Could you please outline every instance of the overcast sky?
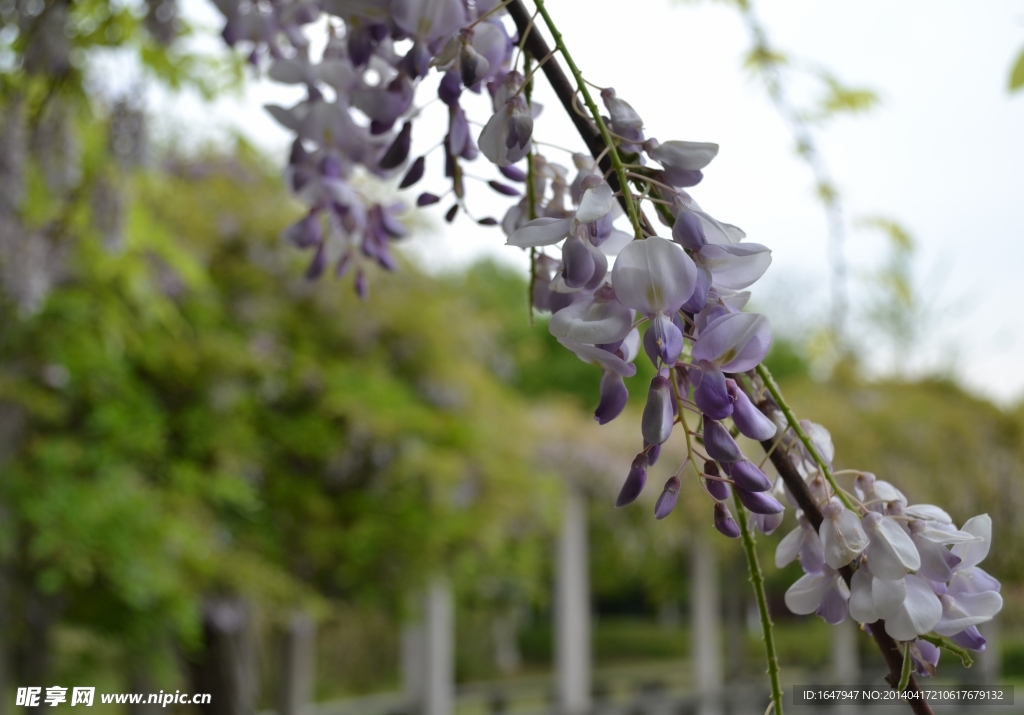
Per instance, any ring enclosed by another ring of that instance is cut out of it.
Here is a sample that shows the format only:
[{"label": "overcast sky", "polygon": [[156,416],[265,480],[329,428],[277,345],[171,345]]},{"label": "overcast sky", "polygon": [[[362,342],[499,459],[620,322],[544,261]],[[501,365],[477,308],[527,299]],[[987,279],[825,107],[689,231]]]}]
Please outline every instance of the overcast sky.
[{"label": "overcast sky", "polygon": [[[807,64],[824,67],[848,84],[873,89],[883,101],[872,113],[836,121],[817,133],[822,153],[843,196],[848,228],[845,251],[855,310],[869,298],[867,275],[884,261],[887,248],[883,234],[855,227],[858,219],[881,215],[903,223],[918,243],[914,273],[922,294],[936,307],[910,371],[953,371],[967,386],[1005,404],[1024,397],[1024,321],[1018,316],[1024,268],[1024,93],[1011,97],[1006,91],[1009,68],[1024,43],[1024,0],[900,0],[761,0],[756,7],[774,45]],[[794,155],[792,135],[759,84],[742,71],[742,59],[751,42],[737,12],[716,2],[674,4],[665,0],[550,0],[549,5],[577,62],[592,83],[613,87],[643,115],[649,137],[718,142],[722,150],[692,194],[715,217],[743,227],[751,241],[771,246],[775,262],[755,290],[769,316],[786,329],[823,318],[828,308],[827,230],[823,210],[814,198],[810,170]],[[150,103],[180,132],[207,137],[227,127],[238,129],[267,150],[282,153],[290,138],[260,108],[265,102],[293,103],[303,93],[254,80],[241,97],[223,98],[210,107],[191,97],[151,94]],[[521,251],[505,247],[499,229],[485,230],[464,219],[415,240],[415,252],[436,268],[462,265],[485,255],[524,266]],[[582,147],[541,80],[536,99],[548,106],[535,136],[573,149]],[[500,216],[507,204],[481,184],[473,187],[470,203],[480,214]],[[204,0],[186,0],[187,15],[213,25],[217,17]],[[440,112],[419,133],[424,149],[444,134]],[[544,149],[552,159],[570,163],[565,152]],[[482,103],[477,120],[488,119]]]}]

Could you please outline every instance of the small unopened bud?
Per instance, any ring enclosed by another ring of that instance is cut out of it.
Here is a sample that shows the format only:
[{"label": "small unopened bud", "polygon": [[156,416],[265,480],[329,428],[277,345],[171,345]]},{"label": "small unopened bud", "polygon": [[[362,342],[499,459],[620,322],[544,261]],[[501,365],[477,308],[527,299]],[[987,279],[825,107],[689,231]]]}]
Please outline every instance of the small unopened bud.
[{"label": "small unopened bud", "polygon": [[642,491],[645,485],[647,477],[648,462],[646,454],[641,452],[634,458],[629,472],[616,501],[616,507],[622,507],[635,501]]},{"label": "small unopened bud", "polygon": [[766,492],[760,491],[752,492],[736,487],[736,494],[743,505],[751,512],[757,514],[776,514],[784,511],[784,506]]},{"label": "small unopened bud", "polygon": [[644,438],[648,443],[660,445],[667,441],[673,428],[674,416],[670,384],[667,378],[661,375],[656,375],[652,380],[641,422],[642,434]]},{"label": "small unopened bud", "polygon": [[734,380],[727,379],[726,383],[728,392],[733,401],[733,410],[732,419],[740,433],[749,438],[759,441],[764,441],[773,438],[777,432],[777,427],[775,423],[754,406],[746,394],[742,391]]},{"label": "small unopened bud", "polygon": [[743,456],[736,442],[721,423],[710,418],[705,415],[703,421],[703,439],[708,455],[718,462],[731,463],[740,461]]},{"label": "small unopened bud", "polygon": [[526,181],[527,177],[526,173],[521,169],[513,165],[508,165],[506,166],[498,167],[500,173],[510,180],[521,183]]},{"label": "small unopened bud", "polygon": [[723,463],[723,468],[728,476],[733,480],[737,487],[750,492],[763,492],[771,490],[772,484],[760,469],[748,459],[744,459],[734,463]]},{"label": "small unopened bud", "polygon": [[728,393],[724,374],[716,367],[710,363],[702,362],[700,380],[694,392],[694,400],[702,412],[713,419],[721,420],[731,415],[733,410],[733,403]]},{"label": "small unopened bud", "polygon": [[326,266],[326,252],[325,245],[322,241],[317,248],[313,259],[309,265],[305,274],[306,279],[310,280],[314,280],[320,277]]},{"label": "small unopened bud", "polygon": [[605,371],[600,384],[600,402],[594,414],[595,418],[599,424],[604,425],[617,417],[623,410],[628,400],[628,391],[624,383],[622,376],[610,371]]},{"label": "small unopened bud", "polygon": [[506,196],[516,197],[521,195],[521,192],[515,188],[494,180],[492,180],[487,182],[491,188],[497,192]]},{"label": "small unopened bud", "polygon": [[581,288],[588,283],[594,274],[595,264],[594,258],[587,246],[578,236],[568,236],[562,247],[563,277],[567,286],[571,288]]},{"label": "small unopened bud", "polygon": [[408,157],[411,146],[411,134],[412,126],[411,122],[405,122],[402,128],[392,144],[379,161],[380,168],[385,169],[394,169],[401,165]]},{"label": "small unopened bud", "polygon": [[668,516],[674,509],[677,503],[678,495],[681,485],[678,475],[673,475],[665,484],[664,488],[655,505],[655,513],[656,519],[662,519]]},{"label": "small unopened bud", "polygon": [[407,188],[415,184],[423,177],[425,168],[425,156],[420,156],[412,164],[400,183],[398,188],[401,189]]},{"label": "small unopened bud", "polygon": [[717,530],[724,535],[730,538],[738,538],[740,535],[740,530],[729,509],[724,503],[716,502],[714,508],[714,525]]}]

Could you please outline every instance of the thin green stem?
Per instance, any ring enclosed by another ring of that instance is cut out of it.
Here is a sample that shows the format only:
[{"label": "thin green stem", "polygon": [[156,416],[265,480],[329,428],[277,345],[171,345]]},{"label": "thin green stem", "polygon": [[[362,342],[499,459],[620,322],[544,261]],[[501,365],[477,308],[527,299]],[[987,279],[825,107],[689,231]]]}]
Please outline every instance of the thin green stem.
[{"label": "thin green stem", "polygon": [[692,445],[690,433],[685,417],[685,408],[684,401],[680,393],[677,382],[673,376],[670,376],[670,380],[674,394],[677,406],[678,417],[684,433],[687,450],[688,459],[693,463],[695,469],[699,474],[701,470],[697,468],[697,463],[694,457],[694,451]]},{"label": "thin green stem", "polygon": [[775,713],[779,715],[783,713],[783,696],[779,676],[779,667],[773,634],[773,625],[768,608],[763,576],[756,551],[754,537],[749,528],[746,510],[733,489],[733,498],[748,566],[748,570],[757,603],[765,648],[771,689],[771,697]]},{"label": "thin green stem", "polygon": [[973,665],[973,658],[967,650],[955,644],[947,638],[925,634],[920,636],[921,639],[948,651],[959,658],[966,669]]},{"label": "thin green stem", "polygon": [[[532,221],[537,217],[536,206],[536,199],[534,155],[532,149],[527,155],[527,197],[528,219]],[[536,247],[530,247],[530,279],[528,283],[528,289],[527,303],[529,314],[530,325],[533,326],[533,304],[536,279],[536,265],[537,251]],[[526,101],[528,106],[532,106],[532,99],[533,83],[531,78],[524,83]],[[524,55],[524,72],[527,77],[531,77],[531,59],[530,55]]]},{"label": "thin green stem", "polygon": [[904,645],[903,652],[904,657],[900,680],[897,689],[900,692],[905,692],[909,683],[912,670],[912,658],[910,650],[911,645],[909,642]]},{"label": "thin green stem", "polygon": [[576,82],[578,90],[582,96],[608,150],[611,163],[615,169],[622,192],[625,205],[636,239],[645,239],[636,205],[629,188],[626,170],[613,139],[589,90],[581,72],[568,51],[561,34],[545,6],[544,0],[535,0],[535,4],[553,38],[556,46],[564,58]]},{"label": "thin green stem", "polygon": [[760,377],[783,413],[788,423],[816,463],[835,494],[849,510],[856,512],[856,507],[846,494],[838,485],[830,467],[822,457],[786,402],[776,382],[767,367],[763,363],[756,366],[757,373]]}]

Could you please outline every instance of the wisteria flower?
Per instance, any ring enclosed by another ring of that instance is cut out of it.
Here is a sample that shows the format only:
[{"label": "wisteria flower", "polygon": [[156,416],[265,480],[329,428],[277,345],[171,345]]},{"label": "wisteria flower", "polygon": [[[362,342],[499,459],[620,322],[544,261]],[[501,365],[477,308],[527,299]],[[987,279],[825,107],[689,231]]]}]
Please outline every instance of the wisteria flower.
[{"label": "wisteria flower", "polygon": [[751,313],[735,313],[721,316],[709,324],[701,332],[693,347],[692,356],[699,368],[699,380],[693,398],[704,413],[713,419],[724,419],[733,413],[733,401],[730,397],[724,372],[741,372],[752,369],[758,365],[767,353],[771,340],[770,322],[764,316]]}]

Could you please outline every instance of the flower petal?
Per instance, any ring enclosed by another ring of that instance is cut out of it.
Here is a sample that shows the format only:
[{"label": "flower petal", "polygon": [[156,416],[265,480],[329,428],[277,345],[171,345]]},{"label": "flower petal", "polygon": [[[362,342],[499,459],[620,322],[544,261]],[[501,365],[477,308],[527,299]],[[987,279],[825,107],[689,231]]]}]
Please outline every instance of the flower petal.
[{"label": "flower petal", "polygon": [[739,290],[750,286],[763,275],[771,263],[771,250],[762,245],[749,243],[725,244],[713,244],[709,243],[700,249],[700,256],[704,264],[712,271],[713,285],[734,290]]},{"label": "flower petal", "polygon": [[961,543],[953,546],[952,553],[962,559],[960,568],[967,568],[975,566],[986,558],[990,549],[992,524],[991,519],[986,513],[969,519],[960,530],[981,538],[980,540],[968,543]]},{"label": "flower petal", "polygon": [[944,510],[937,506],[929,504],[920,504],[918,505],[910,505],[903,511],[909,516],[920,519],[935,521],[944,524],[952,524],[952,517]]},{"label": "flower petal", "polygon": [[819,528],[819,535],[822,542],[826,563],[835,570],[847,565],[862,552],[868,545],[868,539],[857,516],[848,509],[842,508],[833,516],[829,516],[827,510]]},{"label": "flower petal", "polygon": [[901,579],[910,571],[917,571],[922,564],[916,547],[910,537],[892,517],[884,517],[875,512],[870,512],[862,519],[862,525],[870,540],[866,553],[873,573],[877,578],[891,580]]},{"label": "flower petal", "polygon": [[509,236],[506,245],[522,247],[535,247],[553,245],[566,238],[570,231],[572,223],[571,217],[562,219],[546,217],[542,217],[527,223],[515,231]]},{"label": "flower petal", "polygon": [[1000,582],[982,569],[977,567],[971,567],[964,569],[957,569],[949,584],[949,592],[955,595],[966,593],[980,593],[986,591],[998,591],[1002,588]]},{"label": "flower petal", "polygon": [[576,213],[576,219],[581,223],[589,223],[599,220],[611,211],[615,201],[611,187],[604,181],[584,191]]},{"label": "flower petal", "polygon": [[663,312],[667,313],[676,311],[692,294],[696,285],[696,266],[679,245],[660,237],[651,237],[644,240],[633,241],[622,250],[616,259],[612,272],[612,285],[620,302],[649,316]]},{"label": "flower petal", "polygon": [[566,338],[558,338],[558,342],[575,354],[584,362],[600,367],[605,370],[611,371],[624,377],[631,377],[636,374],[636,366],[625,361],[617,355],[603,349]]},{"label": "flower petal", "polygon": [[488,160],[499,166],[505,166],[515,162],[509,159],[507,142],[509,135],[509,122],[513,112],[512,107],[507,104],[498,109],[487,122],[479,135],[478,144],[480,150]]},{"label": "flower petal", "polygon": [[711,362],[726,372],[742,372],[756,367],[767,353],[771,340],[771,329],[769,321],[762,315],[751,313],[734,313],[721,316],[710,323],[702,331],[694,345],[692,355],[695,360]]},{"label": "flower petal", "polygon": [[817,611],[824,595],[832,585],[835,578],[835,571],[826,571],[822,573],[806,574],[796,581],[785,593],[785,602],[790,611],[798,615],[808,615]]},{"label": "flower petal", "polygon": [[549,323],[549,331],[557,338],[565,338],[592,345],[613,343],[623,340],[632,329],[632,312],[616,300],[602,300],[588,296],[560,310],[553,315]]},{"label": "flower petal", "polygon": [[[714,143],[671,140],[660,144],[647,150],[649,156],[667,168],[673,168],[686,171],[697,171],[703,169],[714,159],[720,147]],[[649,141],[648,146],[654,143]]]},{"label": "flower petal", "polygon": [[804,540],[808,532],[803,526],[799,526],[790,532],[781,540],[777,546],[775,554],[775,561],[777,568],[782,568],[791,563],[796,559],[801,549]]},{"label": "flower petal", "polygon": [[992,591],[986,591],[981,593],[971,594],[963,594],[955,596],[945,595],[940,598],[943,608],[942,616],[935,628],[935,632],[944,636],[950,636],[989,620],[999,612],[1003,605],[1003,600],[999,593]]},{"label": "flower petal", "polygon": [[885,621],[885,630],[894,640],[909,641],[932,630],[942,617],[942,604],[924,579],[915,575],[908,575],[906,579],[907,595],[901,607]]},{"label": "flower petal", "polygon": [[873,579],[868,569],[861,568],[854,573],[850,583],[851,594],[849,602],[849,612],[852,618],[861,623],[872,623],[877,621],[880,617],[875,606],[871,587]]},{"label": "flower petal", "polygon": [[832,581],[828,590],[823,594],[821,604],[815,613],[831,625],[837,625],[847,618],[848,608],[849,591],[837,576]]}]

